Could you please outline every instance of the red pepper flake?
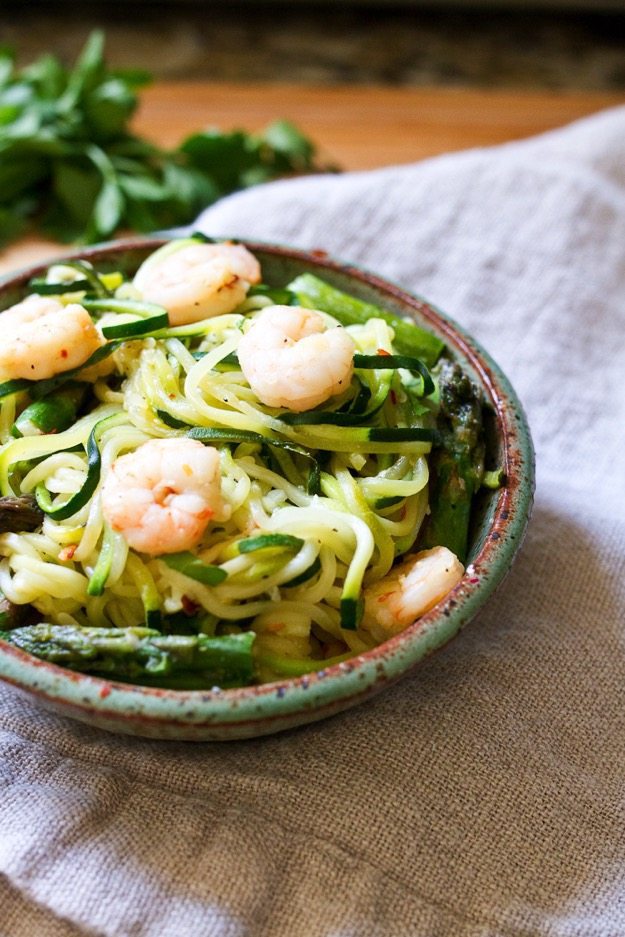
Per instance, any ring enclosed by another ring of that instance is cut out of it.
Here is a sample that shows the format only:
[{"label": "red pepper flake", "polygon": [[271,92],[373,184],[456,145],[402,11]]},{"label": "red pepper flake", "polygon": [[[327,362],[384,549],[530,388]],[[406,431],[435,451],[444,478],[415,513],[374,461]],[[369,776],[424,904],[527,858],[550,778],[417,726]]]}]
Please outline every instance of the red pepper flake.
[{"label": "red pepper flake", "polygon": [[196,614],[200,610],[200,605],[194,601],[187,595],[183,595],[181,601],[184,614],[190,617]]},{"label": "red pepper flake", "polygon": [[392,404],[395,405],[397,404],[397,397],[395,392],[392,388],[390,391],[390,396]]},{"label": "red pepper flake", "polygon": [[268,633],[274,634],[278,633],[284,629],[285,625],[283,622],[270,622],[265,627],[265,631]]},{"label": "red pepper flake", "polygon": [[68,353],[67,349],[61,349],[60,356],[65,359],[68,357]]},{"label": "red pepper flake", "polygon": [[59,552],[59,561],[64,562],[72,559],[77,548],[79,544],[69,544]]},{"label": "red pepper flake", "polygon": [[391,356],[391,353],[386,350],[382,348],[378,348],[377,351],[377,355],[380,356]]},{"label": "red pepper flake", "polygon": [[107,698],[111,693],[112,692],[111,687],[107,685],[107,686],[102,687],[102,688],[99,693],[100,698],[103,699]]},{"label": "red pepper flake", "polygon": [[472,584],[476,584],[479,582],[479,578],[475,577],[470,579],[470,583]]}]

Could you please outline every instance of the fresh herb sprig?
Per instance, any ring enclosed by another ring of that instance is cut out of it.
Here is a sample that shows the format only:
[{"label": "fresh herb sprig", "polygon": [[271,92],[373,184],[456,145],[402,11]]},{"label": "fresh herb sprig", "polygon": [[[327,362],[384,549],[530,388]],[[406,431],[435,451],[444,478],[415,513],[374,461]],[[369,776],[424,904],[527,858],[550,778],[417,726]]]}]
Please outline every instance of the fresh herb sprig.
[{"label": "fresh herb sprig", "polygon": [[189,136],[175,150],[165,150],[132,133],[129,123],[138,103],[138,91],[152,80],[147,72],[135,70],[113,71],[105,64],[103,32],[92,33],[74,66],[68,69],[53,55],[44,55],[28,67],[17,70],[12,53],[0,49],[0,242],[8,242],[34,226],[61,241],[91,243],[108,238],[121,228],[145,232],[184,224],[192,220],[198,211],[230,192],[281,176],[318,170],[314,145],[289,121],[276,121],[258,135],[239,130],[226,133],[212,128]]}]

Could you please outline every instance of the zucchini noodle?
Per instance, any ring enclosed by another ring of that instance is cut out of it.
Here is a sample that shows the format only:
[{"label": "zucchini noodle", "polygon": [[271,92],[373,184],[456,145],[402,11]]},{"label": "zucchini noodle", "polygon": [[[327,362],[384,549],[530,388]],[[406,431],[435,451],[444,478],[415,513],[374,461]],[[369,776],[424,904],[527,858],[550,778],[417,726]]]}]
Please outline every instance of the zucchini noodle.
[{"label": "zucchini noodle", "polygon": [[[160,305],[168,310],[167,295],[143,308],[141,289],[118,273],[101,275],[99,295],[72,290],[72,281],[84,278],[80,271],[59,265],[49,270],[46,283],[59,283],[58,302],[83,303],[100,330],[116,336],[109,355],[98,364],[75,369],[67,380],[60,371],[46,382],[32,382],[7,374],[20,388],[0,399],[0,491],[5,498],[34,495],[44,513],[38,530],[0,533],[0,590],[12,604],[33,606],[39,621],[75,628],[130,629],[142,626],[170,635],[194,633],[214,637],[254,632],[255,680],[264,680],[311,671],[370,649],[379,641],[361,618],[368,585],[386,580],[395,562],[416,544],[428,511],[429,455],[436,435],[437,395],[424,393],[425,381],[416,367],[384,366],[384,356],[395,356],[394,330],[386,319],[374,317],[342,328],[366,366],[350,366],[350,376],[337,393],[305,411],[266,405],[252,388],[236,355],[241,341],[268,310],[285,308],[272,295],[273,286],[253,288],[235,309],[189,322],[169,316],[170,325],[149,333],[150,321],[157,323]],[[117,462],[153,440],[187,440],[188,435],[217,450],[222,508],[189,551],[176,553],[160,547],[140,553],[106,514],[102,492]],[[64,386],[77,398],[75,419],[51,432],[18,433],[19,416],[33,401],[52,408]],[[343,324],[326,309],[321,313],[326,333]],[[142,282],[158,268],[158,250],[145,264]],[[311,361],[309,374],[300,378],[314,384],[316,364]],[[299,310],[303,300],[289,293],[291,306]],[[160,257],[177,255],[175,242]],[[276,361],[266,360],[267,371],[280,368]]]}]

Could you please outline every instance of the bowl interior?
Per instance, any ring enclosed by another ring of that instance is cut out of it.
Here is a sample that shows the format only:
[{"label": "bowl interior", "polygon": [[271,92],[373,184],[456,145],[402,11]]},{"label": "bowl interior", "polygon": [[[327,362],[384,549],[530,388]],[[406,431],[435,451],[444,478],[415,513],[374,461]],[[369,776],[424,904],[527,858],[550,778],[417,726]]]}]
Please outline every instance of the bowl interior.
[{"label": "bowl interior", "polygon": [[[465,578],[442,603],[404,632],[365,655],[308,676],[255,687],[209,692],[164,690],[111,683],[47,664],[6,645],[0,648],[0,675],[23,689],[36,693],[49,705],[65,713],[112,730],[148,736],[205,739],[240,738],[272,732],[338,712],[393,682],[430,652],[444,644],[472,617],[505,575],[523,536],[531,507],[533,488],[533,449],[522,408],[505,376],[478,344],[447,317],[420,298],[411,296],[392,284],[352,266],[331,260],[322,252],[307,252],[260,244],[248,244],[261,262],[264,281],[282,287],[301,272],[312,272],[342,290],[400,316],[407,316],[444,339],[448,350],[483,391],[486,402],[487,468],[503,467],[506,486],[496,491],[481,489],[474,510]],[[121,270],[130,276],[161,241],[154,238],[111,243],[71,255],[93,261],[101,270]],[[20,300],[27,291],[28,280],[46,270],[48,263],[0,280],[0,311]]]}]

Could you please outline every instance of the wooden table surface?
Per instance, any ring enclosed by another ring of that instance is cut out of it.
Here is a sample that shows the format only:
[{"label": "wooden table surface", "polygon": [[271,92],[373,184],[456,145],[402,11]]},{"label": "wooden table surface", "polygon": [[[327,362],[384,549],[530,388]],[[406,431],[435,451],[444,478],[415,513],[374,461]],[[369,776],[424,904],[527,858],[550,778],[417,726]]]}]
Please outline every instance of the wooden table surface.
[{"label": "wooden table surface", "polygon": [[[542,132],[605,108],[625,103],[625,95],[616,93],[371,87],[355,86],[331,87],[279,85],[253,85],[194,82],[159,83],[142,93],[142,105],[134,123],[137,132],[166,146],[175,146],[186,134],[210,126],[258,130],[274,119],[285,117],[293,121],[317,143],[323,159],[349,169],[364,169],[413,161],[464,148],[493,145]],[[62,248],[54,242],[31,236],[0,252],[0,274],[61,252]]]}]

